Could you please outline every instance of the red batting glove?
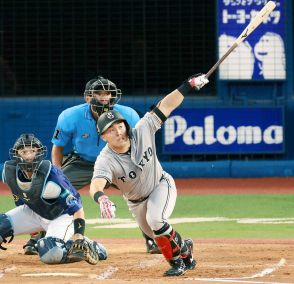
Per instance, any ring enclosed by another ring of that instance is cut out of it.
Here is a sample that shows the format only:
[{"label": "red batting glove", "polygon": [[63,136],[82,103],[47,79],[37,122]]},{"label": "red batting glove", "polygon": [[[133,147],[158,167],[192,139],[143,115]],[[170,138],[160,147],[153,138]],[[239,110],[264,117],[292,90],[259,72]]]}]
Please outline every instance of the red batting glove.
[{"label": "red batting glove", "polygon": [[112,219],[110,218],[115,218],[115,214],[116,208],[115,204],[111,201],[109,200],[108,196],[104,195],[103,195],[99,197],[98,200],[100,206],[101,218],[107,218]]},{"label": "red batting glove", "polygon": [[195,89],[199,90],[205,85],[208,83],[209,83],[209,81],[205,76],[205,74],[204,74],[197,76],[197,74],[194,78],[193,76],[188,79],[188,81],[191,87],[195,88]]}]

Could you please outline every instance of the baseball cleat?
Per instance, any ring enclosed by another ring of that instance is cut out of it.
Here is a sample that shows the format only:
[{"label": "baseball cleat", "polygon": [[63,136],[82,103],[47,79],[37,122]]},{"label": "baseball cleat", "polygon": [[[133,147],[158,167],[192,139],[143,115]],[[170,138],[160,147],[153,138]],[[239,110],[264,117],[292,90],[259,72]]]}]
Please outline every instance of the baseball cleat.
[{"label": "baseball cleat", "polygon": [[152,240],[148,240],[146,243],[147,251],[147,253],[154,254],[161,254],[161,252],[156,243],[154,243],[156,242]]},{"label": "baseball cleat", "polygon": [[37,246],[36,248],[37,243],[35,239],[31,238],[23,247],[25,256],[26,255],[37,255],[38,253]]},{"label": "baseball cleat", "polygon": [[179,276],[184,274],[186,270],[185,264],[181,258],[177,258],[179,259],[169,261],[171,268],[164,273],[164,276]]},{"label": "baseball cleat", "polygon": [[192,239],[191,239],[184,240],[184,241],[187,247],[189,252],[187,256],[188,257],[182,258],[184,263],[186,267],[186,270],[191,270],[195,268],[196,266],[196,261],[193,257],[193,241]]}]

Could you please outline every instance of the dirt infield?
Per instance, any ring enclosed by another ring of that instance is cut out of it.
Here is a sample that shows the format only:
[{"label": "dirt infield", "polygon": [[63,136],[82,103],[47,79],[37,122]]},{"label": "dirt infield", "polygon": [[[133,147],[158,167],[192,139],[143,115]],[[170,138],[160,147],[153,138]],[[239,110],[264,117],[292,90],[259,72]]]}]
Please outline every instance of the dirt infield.
[{"label": "dirt infield", "polygon": [[265,283],[294,283],[294,241],[282,241],[272,240],[268,241],[258,240],[249,241],[243,240],[194,240],[195,246],[194,251],[198,264],[195,270],[187,271],[185,275],[172,278],[168,278],[161,276],[168,266],[161,255],[146,255],[142,239],[104,239],[100,242],[108,248],[109,258],[93,266],[85,262],[59,265],[46,265],[41,263],[36,256],[23,256],[20,240],[9,246],[7,251],[0,251],[0,282],[14,284],[19,282],[26,283],[107,283],[116,284],[127,283],[131,284],[140,283]]},{"label": "dirt infield", "polygon": [[[102,283],[117,284],[126,283],[130,284],[141,283],[243,283],[294,283],[294,240],[262,240],[194,239],[194,253],[199,263],[194,271],[188,271],[185,275],[173,278],[167,278],[162,276],[168,265],[161,255],[148,255],[145,251],[145,246],[142,239],[104,239],[98,240],[108,248],[109,258],[92,267],[85,262],[59,265],[46,265],[41,263],[37,256],[24,256],[22,246],[25,240],[14,240],[12,244],[7,245],[7,251],[0,250],[0,280],[4,283],[82,283]],[[294,193],[294,178],[271,178],[267,179],[195,179],[175,180],[180,194],[216,194],[277,193]],[[8,190],[0,182],[0,194],[9,194]],[[111,190],[111,194],[119,194],[118,190]],[[87,189],[83,189],[82,194],[88,194]]]}]

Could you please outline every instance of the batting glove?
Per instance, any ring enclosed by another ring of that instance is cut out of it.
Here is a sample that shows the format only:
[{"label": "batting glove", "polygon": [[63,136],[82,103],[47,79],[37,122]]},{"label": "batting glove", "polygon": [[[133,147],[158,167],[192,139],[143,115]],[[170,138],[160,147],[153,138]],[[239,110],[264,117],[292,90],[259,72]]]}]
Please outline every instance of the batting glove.
[{"label": "batting glove", "polygon": [[196,74],[198,75],[191,76],[188,80],[189,83],[191,87],[197,89],[195,90],[199,90],[208,83],[209,83],[209,81],[205,76],[205,74]]},{"label": "batting glove", "polygon": [[111,201],[109,199],[106,195],[103,195],[99,197],[98,200],[100,207],[101,218],[107,218],[112,219],[110,218],[115,218],[115,214],[116,208],[115,204]]}]

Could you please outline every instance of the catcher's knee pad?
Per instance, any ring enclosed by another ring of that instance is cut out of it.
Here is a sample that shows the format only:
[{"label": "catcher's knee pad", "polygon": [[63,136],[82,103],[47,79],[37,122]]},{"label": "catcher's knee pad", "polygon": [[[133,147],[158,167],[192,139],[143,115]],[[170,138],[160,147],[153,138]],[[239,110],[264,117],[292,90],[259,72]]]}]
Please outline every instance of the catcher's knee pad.
[{"label": "catcher's knee pad", "polygon": [[41,261],[47,264],[55,264],[61,263],[65,262],[63,261],[67,254],[67,250],[64,241],[58,238],[52,237],[46,237],[41,239],[40,239],[37,244],[38,248],[38,251],[40,258]]},{"label": "catcher's knee pad", "polygon": [[13,230],[12,225],[10,221],[8,216],[5,214],[0,214],[0,248],[2,249],[6,249],[1,246],[2,241],[6,243],[8,241],[5,239],[10,237],[10,239],[8,242],[11,242],[13,238],[14,234],[13,235]]}]

